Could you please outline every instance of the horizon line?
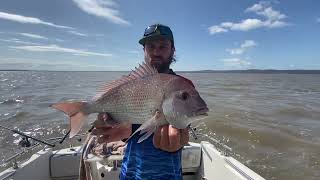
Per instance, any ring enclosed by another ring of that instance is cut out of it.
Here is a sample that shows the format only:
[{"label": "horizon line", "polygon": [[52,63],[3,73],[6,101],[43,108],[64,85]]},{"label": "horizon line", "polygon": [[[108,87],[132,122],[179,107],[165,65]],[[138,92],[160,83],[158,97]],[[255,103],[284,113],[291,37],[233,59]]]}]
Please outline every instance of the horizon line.
[{"label": "horizon line", "polygon": [[[251,72],[258,71],[320,71],[320,69],[231,69],[227,70],[177,70],[174,72],[222,72],[231,71],[229,72],[238,71],[253,71]],[[51,72],[49,71],[56,72],[131,72],[131,70],[48,70],[30,69],[0,69],[0,71],[46,71]]]}]

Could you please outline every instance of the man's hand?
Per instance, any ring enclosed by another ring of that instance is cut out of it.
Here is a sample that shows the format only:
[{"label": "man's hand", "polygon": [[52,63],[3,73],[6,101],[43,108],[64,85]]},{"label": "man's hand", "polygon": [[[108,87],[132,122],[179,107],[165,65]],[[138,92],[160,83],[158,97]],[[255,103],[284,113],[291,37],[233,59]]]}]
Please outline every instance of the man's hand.
[{"label": "man's hand", "polygon": [[98,143],[118,141],[129,137],[131,135],[132,131],[131,124],[117,124],[107,123],[109,122],[107,121],[112,122],[111,117],[106,113],[99,113],[97,119],[94,123],[94,129],[92,130],[92,134],[98,136]]},{"label": "man's hand", "polygon": [[[94,128],[91,133],[98,136],[98,143],[118,141],[129,137],[132,133],[132,129],[131,124],[110,124],[112,121],[110,116],[106,113],[99,113],[97,119],[94,123]],[[158,128],[154,134],[153,141],[154,146],[162,150],[170,152],[174,152],[178,150],[188,143],[189,137],[188,129],[177,129],[170,125],[165,125]]]},{"label": "man's hand", "polygon": [[174,152],[178,150],[188,143],[189,139],[189,136],[188,129],[179,129],[175,128],[171,125],[165,125],[160,127],[159,127],[154,134],[153,141],[153,143],[155,147],[165,151],[172,152]]}]

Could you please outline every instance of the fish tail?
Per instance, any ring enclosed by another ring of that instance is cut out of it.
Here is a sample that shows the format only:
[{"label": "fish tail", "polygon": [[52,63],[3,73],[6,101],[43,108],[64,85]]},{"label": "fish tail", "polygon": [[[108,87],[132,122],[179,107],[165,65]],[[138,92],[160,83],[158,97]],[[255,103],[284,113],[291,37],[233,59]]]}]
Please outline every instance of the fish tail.
[{"label": "fish tail", "polygon": [[69,116],[70,120],[70,133],[69,137],[71,138],[77,134],[80,130],[84,122],[88,115],[88,114],[83,111],[84,108],[83,107],[88,103],[84,102],[65,102],[61,103],[57,103],[50,106],[52,107],[63,112]]}]

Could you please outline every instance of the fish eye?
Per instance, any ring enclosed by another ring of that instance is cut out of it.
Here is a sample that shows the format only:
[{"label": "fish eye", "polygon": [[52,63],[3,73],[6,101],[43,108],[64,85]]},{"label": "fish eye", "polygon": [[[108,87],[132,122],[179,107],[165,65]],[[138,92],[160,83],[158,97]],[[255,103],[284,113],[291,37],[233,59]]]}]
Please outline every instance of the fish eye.
[{"label": "fish eye", "polygon": [[187,100],[189,98],[189,94],[186,92],[182,92],[181,95],[181,99],[183,100]]}]

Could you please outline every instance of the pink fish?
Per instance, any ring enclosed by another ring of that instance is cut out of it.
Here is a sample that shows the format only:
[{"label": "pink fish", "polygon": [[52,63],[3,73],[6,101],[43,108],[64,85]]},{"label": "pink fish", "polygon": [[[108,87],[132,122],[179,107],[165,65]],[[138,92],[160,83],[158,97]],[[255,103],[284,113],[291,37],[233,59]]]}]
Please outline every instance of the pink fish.
[{"label": "pink fish", "polygon": [[147,64],[143,63],[128,75],[103,86],[97,96],[91,102],[65,102],[53,104],[52,107],[62,111],[70,117],[71,130],[70,134],[70,138],[77,134],[80,130],[87,116],[92,113],[108,112],[108,113],[116,123],[123,123],[142,124],[136,132],[140,131],[140,134],[145,134],[138,140],[141,142],[152,134],[158,126],[170,124],[177,128],[181,129],[185,128],[193,122],[203,118],[203,116],[207,116],[208,109],[206,104],[190,81],[180,76],[167,74],[158,73],[154,68]]}]

